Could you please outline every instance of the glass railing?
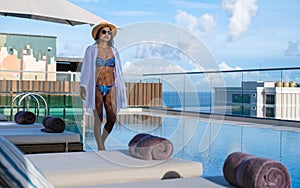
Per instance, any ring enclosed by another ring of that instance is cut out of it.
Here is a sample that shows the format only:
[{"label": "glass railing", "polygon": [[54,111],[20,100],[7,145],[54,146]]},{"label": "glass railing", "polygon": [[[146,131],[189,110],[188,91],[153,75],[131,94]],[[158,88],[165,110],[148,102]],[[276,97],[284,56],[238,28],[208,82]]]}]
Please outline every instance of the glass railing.
[{"label": "glass railing", "polygon": [[[124,76],[126,82],[135,83],[161,83],[162,87],[157,98],[152,96],[148,105],[143,102],[143,107],[153,107],[153,103],[162,105],[155,105],[155,108],[201,113],[222,114],[251,117],[265,118],[300,121],[300,67],[292,68],[255,69],[243,70],[213,71],[199,72],[167,73],[134,75],[126,74]],[[55,72],[56,80],[61,82],[59,85],[47,86],[48,90],[44,90],[40,83],[34,86],[33,83],[27,83],[21,87],[8,82],[1,82],[0,113],[7,114],[12,98],[18,93],[23,92],[24,88],[30,91],[30,87],[39,87],[39,93],[45,97],[50,107],[49,112],[60,114],[64,117],[71,117],[74,111],[79,116],[82,110],[82,103],[79,96],[79,91],[78,84],[80,77],[80,73],[68,72]],[[27,77],[34,78],[30,81],[36,80],[35,76],[40,75],[46,76],[45,72],[22,72],[23,78]],[[1,70],[0,75],[7,75],[14,76],[19,78],[20,72],[5,71]],[[52,93],[48,91],[51,87],[64,89],[65,91]],[[154,95],[151,93],[142,95],[129,91],[128,93],[141,96]],[[12,87],[17,87],[17,92],[12,92]],[[49,71],[48,76],[54,73]],[[81,122],[81,117],[77,119]]]},{"label": "glass railing", "polygon": [[199,72],[172,73],[156,74],[143,74],[143,80],[159,80],[162,84],[162,104],[161,109],[171,109],[183,111],[202,113],[224,114],[250,117],[265,118],[300,121],[300,67],[293,68],[254,69],[244,70],[215,71]]}]

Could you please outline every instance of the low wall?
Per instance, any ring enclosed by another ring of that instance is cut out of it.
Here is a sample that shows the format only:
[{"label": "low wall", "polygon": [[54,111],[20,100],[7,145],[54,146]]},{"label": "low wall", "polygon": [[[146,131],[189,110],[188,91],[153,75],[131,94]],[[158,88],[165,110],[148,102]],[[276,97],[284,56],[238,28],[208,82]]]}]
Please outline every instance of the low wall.
[{"label": "low wall", "polygon": [[[61,81],[46,81],[24,80],[23,81],[17,80],[0,80],[0,91],[2,96],[14,97],[16,94],[26,92],[33,92],[41,94],[61,95],[62,94],[79,96],[79,82]],[[143,82],[137,83],[128,82],[126,83],[128,102],[129,106],[134,106],[138,107],[145,106],[162,106],[162,83],[141,83]]]}]

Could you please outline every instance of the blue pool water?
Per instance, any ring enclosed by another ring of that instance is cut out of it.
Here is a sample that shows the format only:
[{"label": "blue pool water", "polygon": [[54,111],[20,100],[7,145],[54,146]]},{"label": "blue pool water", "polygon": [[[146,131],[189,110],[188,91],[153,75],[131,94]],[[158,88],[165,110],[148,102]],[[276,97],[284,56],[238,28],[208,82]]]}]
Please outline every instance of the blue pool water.
[{"label": "blue pool water", "polygon": [[[203,120],[192,118],[184,118],[177,116],[159,117],[143,115],[121,115],[119,119],[120,121],[114,128],[106,143],[107,150],[118,149],[127,149],[127,145],[131,138],[138,133],[144,132],[168,138],[174,145],[174,156],[184,159],[203,162],[203,176],[223,176],[222,169],[224,161],[229,154],[236,151],[240,151],[252,154],[258,157],[270,158],[278,161],[286,166],[290,173],[292,181],[292,187],[300,187],[300,152],[299,148],[300,132],[270,129],[265,126],[258,126],[253,124],[233,122],[231,123],[219,121],[215,122],[203,119]],[[86,150],[96,150],[96,146],[93,135],[92,130],[86,130],[85,147]]]}]

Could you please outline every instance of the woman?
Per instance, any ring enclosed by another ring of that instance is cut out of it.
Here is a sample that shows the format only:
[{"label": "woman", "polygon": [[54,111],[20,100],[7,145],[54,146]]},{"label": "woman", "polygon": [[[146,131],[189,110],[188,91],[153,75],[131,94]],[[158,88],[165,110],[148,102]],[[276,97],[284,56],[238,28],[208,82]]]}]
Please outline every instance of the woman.
[{"label": "woman", "polygon": [[[120,108],[127,108],[127,102],[125,84],[122,73],[122,69],[120,59],[117,50],[113,45],[113,39],[117,33],[117,27],[107,22],[102,22],[93,28],[92,32],[92,36],[96,42],[87,48],[84,56],[81,69],[80,92],[81,97],[86,108],[86,111],[94,114],[94,134],[96,142],[97,142],[98,150],[104,150],[105,146],[104,144],[107,137],[111,132],[116,121],[116,114]],[[101,126],[102,122],[105,115],[106,115],[106,121],[102,135]]]}]

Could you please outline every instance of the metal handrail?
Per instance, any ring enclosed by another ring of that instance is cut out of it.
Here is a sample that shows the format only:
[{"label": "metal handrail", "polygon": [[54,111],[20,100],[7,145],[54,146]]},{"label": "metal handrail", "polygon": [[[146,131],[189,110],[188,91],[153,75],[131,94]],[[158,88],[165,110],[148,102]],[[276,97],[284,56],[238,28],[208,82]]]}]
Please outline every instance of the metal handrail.
[{"label": "metal handrail", "polygon": [[[40,110],[40,103],[38,97],[43,101],[45,109],[45,116],[49,115],[48,114],[48,105],[44,97],[39,94],[30,92],[31,93],[23,93],[16,95],[13,99],[11,103],[10,119],[12,122],[13,118],[13,114],[14,104],[17,99],[20,98],[20,99],[17,105],[17,111],[21,110],[20,109],[20,107],[24,99],[28,99],[28,97],[33,97],[33,98],[37,104],[37,119],[38,121]],[[28,107],[27,105],[27,109],[28,111]]]},{"label": "metal handrail", "polygon": [[183,75],[196,74],[201,74],[218,73],[229,73],[246,72],[250,72],[261,71],[259,72],[266,71],[276,71],[293,70],[300,70],[300,67],[287,67],[283,68],[273,68],[255,69],[250,69],[232,70],[221,70],[203,71],[194,71],[184,72],[176,72],[158,73],[145,73],[141,75],[144,76],[157,76],[162,75],[160,76],[167,75],[180,75],[185,74]]}]

